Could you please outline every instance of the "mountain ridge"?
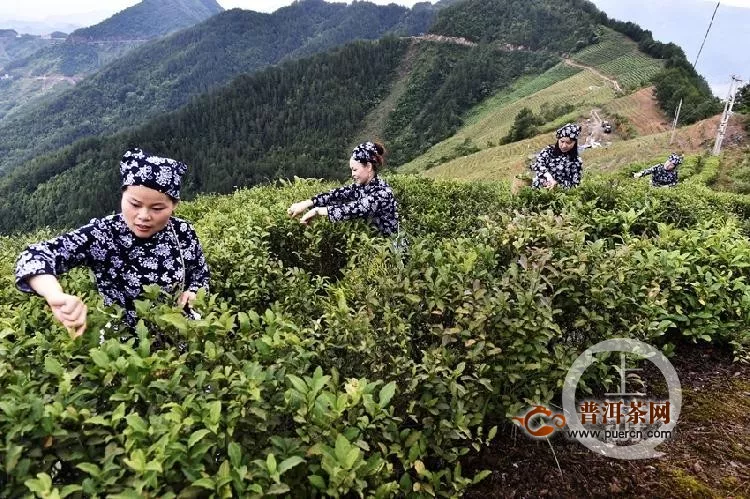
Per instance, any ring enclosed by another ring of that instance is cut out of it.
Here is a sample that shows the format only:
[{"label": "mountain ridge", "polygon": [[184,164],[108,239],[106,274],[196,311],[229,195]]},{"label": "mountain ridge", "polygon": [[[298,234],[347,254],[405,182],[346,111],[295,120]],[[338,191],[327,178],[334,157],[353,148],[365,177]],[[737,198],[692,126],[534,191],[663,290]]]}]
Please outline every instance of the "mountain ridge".
[{"label": "mountain ridge", "polygon": [[[147,41],[196,24],[224,10],[215,0],[144,0],[139,3],[122,11],[91,27],[76,30],[66,38],[64,43],[38,37],[22,37],[11,40],[0,39],[0,61],[9,79],[0,85],[0,120],[11,114],[22,112],[27,103],[58,94],[69,88],[67,81],[80,80]],[[57,85],[40,84],[38,79],[45,78],[66,83]],[[6,48],[14,49],[15,53],[8,54]]]},{"label": "mountain ridge", "polygon": [[[305,59],[291,60],[248,75],[238,76],[228,85],[191,99],[186,105],[111,136],[70,140],[71,145],[34,159],[24,166],[0,178],[0,231],[47,224],[67,226],[98,211],[116,208],[116,171],[109,166],[128,147],[139,145],[185,161],[192,166],[184,184],[187,197],[204,192],[229,192],[235,187],[267,182],[279,177],[304,176],[340,178],[346,170],[339,164],[356,138],[375,132],[388,145],[390,166],[406,164],[445,142],[453,144],[433,157],[438,164],[498,146],[522,102],[512,102],[501,123],[506,130],[490,130],[477,142],[470,136],[456,144],[457,134],[481,106],[510,104],[494,98],[522,81],[531,81],[527,95],[538,94],[533,112],[544,120],[540,129],[547,134],[562,122],[588,116],[592,106],[602,106],[617,96],[647,86],[655,75],[677,71],[684,62],[678,49],[656,45],[637,26],[612,24],[616,29],[637,34],[639,43],[597,21],[608,20],[595,10],[559,9],[553,12],[561,21],[579,13],[567,36],[559,40],[555,30],[543,34],[524,19],[550,15],[551,0],[513,3],[512,8],[488,10],[485,1],[465,0],[438,12],[439,20],[426,36],[402,39],[389,36],[378,41],[356,42]],[[279,18],[311,25],[310,15],[300,21],[299,8],[341,9],[334,4],[311,0],[277,11],[275,19],[271,14],[224,12],[199,26],[149,46],[145,55],[162,60],[156,48],[167,49],[169,40],[184,38],[189,41],[220,30],[210,28],[231,19],[240,33],[247,33],[247,20],[263,23],[270,34]],[[459,27],[475,17],[484,18],[493,12],[508,27],[477,40]],[[545,88],[557,83],[577,91],[568,98],[564,93],[542,99]],[[380,68],[380,86],[372,87],[365,72],[371,64]],[[123,98],[143,97],[133,89],[114,86]],[[559,64],[566,57],[589,70]],[[651,52],[669,56],[658,60],[641,51],[642,47]],[[296,30],[298,48],[307,35]],[[383,10],[394,15],[394,23],[399,22],[399,10]],[[43,208],[51,204],[60,207],[54,214]],[[518,48],[532,42],[537,50]],[[516,155],[515,145],[504,150]],[[96,101],[89,98],[87,105],[96,107]],[[616,87],[601,78],[617,81]],[[108,80],[95,87],[101,91]]]},{"label": "mountain ridge", "polygon": [[[239,74],[252,71],[293,58],[329,49],[351,38],[379,38],[391,31],[407,34],[425,31],[435,11],[424,7],[413,9],[395,6],[378,7],[368,2],[358,2],[352,5],[329,3],[318,0],[308,0],[268,14],[236,9],[223,12],[193,27],[141,46],[81,82],[75,87],[48,104],[28,109],[25,114],[0,123],[0,151],[11,154],[0,159],[0,175],[10,162],[15,166],[37,153],[65,146],[83,137],[105,133],[114,133],[123,128],[136,125],[160,113],[179,108],[193,98],[227,83]],[[363,30],[360,20],[376,13],[382,21],[369,23]],[[32,135],[38,139],[32,145],[24,139]],[[280,40],[279,33],[289,34]],[[331,25],[332,19],[342,21]]]},{"label": "mountain ridge", "polygon": [[71,42],[111,41],[124,40],[145,40],[166,35],[172,32],[197,24],[212,16],[224,11],[223,7],[214,0],[143,0],[139,3],[123,10],[105,20],[93,26],[78,29],[71,33],[67,39]]}]

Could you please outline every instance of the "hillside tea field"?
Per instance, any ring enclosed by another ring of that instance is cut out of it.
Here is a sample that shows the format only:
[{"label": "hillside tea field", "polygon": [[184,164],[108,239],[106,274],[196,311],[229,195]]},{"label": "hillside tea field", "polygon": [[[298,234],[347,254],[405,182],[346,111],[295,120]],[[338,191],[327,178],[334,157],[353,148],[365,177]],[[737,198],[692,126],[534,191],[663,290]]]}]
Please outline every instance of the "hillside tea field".
[{"label": "hillside tea field", "polygon": [[[287,494],[292,497],[340,496],[458,496],[489,472],[464,477],[461,457],[483,448],[523,406],[558,399],[568,366],[588,346],[611,337],[632,337],[654,344],[676,357],[693,342],[710,342],[733,351],[738,361],[747,360],[750,346],[750,204],[744,196],[715,193],[705,186],[715,178],[719,162],[694,156],[681,169],[685,184],[671,190],[655,190],[627,176],[591,177],[572,193],[523,191],[512,198],[507,184],[436,181],[410,176],[390,176],[411,246],[405,262],[361,223],[333,224],[323,221],[306,228],[285,216],[288,205],[331,186],[311,180],[243,190],[226,197],[205,197],[180,206],[179,215],[194,222],[213,274],[211,294],[199,296],[200,321],[189,321],[152,291],[140,304],[139,343],[119,343],[118,311],[102,306],[86,271],[71,272],[63,281],[67,290],[86,296],[91,315],[86,335],[72,342],[40,300],[14,291],[12,271],[16,255],[27,243],[52,235],[50,231],[0,240],[0,496],[77,497],[248,497]],[[618,377],[604,368],[587,370],[586,387],[597,387]],[[158,331],[172,346],[154,352],[151,339]],[[99,345],[99,330],[110,321],[114,326]]]},{"label": "hillside tea field", "polygon": [[[402,171],[411,173],[424,171],[425,175],[476,180],[488,174],[493,179],[508,178],[511,171],[517,168],[519,159],[534,153],[549,143],[550,135],[544,134],[506,144],[498,143],[498,139],[507,135],[521,109],[528,108],[538,115],[543,113],[543,109],[572,106],[568,113],[551,118],[543,127],[551,131],[569,121],[576,121],[583,115],[590,115],[592,108],[607,106],[619,94],[607,78],[614,78],[627,91],[639,87],[660,71],[662,62],[650,58],[637,50],[637,45],[623,35],[604,28],[599,42],[571,55],[572,64],[591,65],[586,69],[561,63],[534,78],[525,77],[509,88],[502,90],[475,108],[455,134],[437,143],[425,152],[402,167]],[[625,110],[630,111],[635,106],[630,101]],[[632,144],[622,142],[625,147],[631,148]]]}]

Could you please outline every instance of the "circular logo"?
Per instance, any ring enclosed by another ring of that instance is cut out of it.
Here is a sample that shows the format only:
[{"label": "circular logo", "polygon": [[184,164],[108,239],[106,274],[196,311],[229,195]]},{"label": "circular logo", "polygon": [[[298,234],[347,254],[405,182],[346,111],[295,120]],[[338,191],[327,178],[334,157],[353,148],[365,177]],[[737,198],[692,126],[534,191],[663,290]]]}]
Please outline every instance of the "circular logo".
[{"label": "circular logo", "polygon": [[640,355],[654,364],[666,379],[670,403],[668,422],[659,428],[659,435],[670,434],[677,422],[680,412],[682,400],[682,389],[676,372],[666,357],[657,349],[645,343],[633,339],[619,338],[601,342],[585,350],[574,362],[565,378],[562,399],[564,415],[568,423],[568,428],[575,434],[578,441],[591,450],[611,458],[632,460],[654,458],[662,456],[655,448],[664,441],[666,437],[652,437],[632,445],[617,445],[599,440],[586,431],[577,416],[575,395],[579,380],[588,367],[595,362],[594,354],[606,352],[622,352]]}]

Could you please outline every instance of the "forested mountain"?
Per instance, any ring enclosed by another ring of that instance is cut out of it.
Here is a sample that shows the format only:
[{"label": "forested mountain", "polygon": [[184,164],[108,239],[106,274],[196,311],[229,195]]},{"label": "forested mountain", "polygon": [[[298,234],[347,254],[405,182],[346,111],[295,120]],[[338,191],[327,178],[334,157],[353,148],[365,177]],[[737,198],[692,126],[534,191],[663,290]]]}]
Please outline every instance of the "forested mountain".
[{"label": "forested mountain", "polygon": [[147,41],[196,24],[224,10],[215,0],[145,0],[125,10],[96,25],[75,31],[65,41],[27,36],[11,39],[3,39],[0,35],[0,76],[7,75],[0,85],[0,119],[12,111],[17,111],[29,101],[62,92],[79,80]]},{"label": "forested mountain", "polygon": [[[24,46],[19,42],[26,38],[38,40],[34,45],[40,50],[23,50],[22,55],[8,56],[3,69],[13,76],[37,76],[55,74],[70,76],[89,74],[134,47],[150,39],[157,38],[178,30],[195,25],[225,10],[214,0],[144,0],[139,3],[116,14],[96,25],[77,30],[67,37],[65,44],[38,37],[20,37],[12,46]],[[32,45],[29,41],[24,45]]]},{"label": "forested mountain", "polygon": [[[655,41],[651,32],[631,22],[624,22],[611,19],[587,0],[572,0],[568,2],[546,2],[544,9],[527,9],[525,0],[467,0],[451,8],[443,10],[433,30],[442,34],[509,43],[534,49],[543,48],[564,51],[574,48],[580,49],[597,38],[592,32],[592,23],[605,25],[622,33],[639,43],[639,48],[653,58],[666,60],[665,70],[654,79],[659,103],[664,111],[671,114],[682,98],[687,113],[681,116],[681,123],[692,123],[720,111],[720,103],[712,94],[707,82],[696,72],[680,47],[672,43],[665,44]],[[491,13],[500,11],[505,12],[506,16],[498,18]]]},{"label": "forested mountain", "polygon": [[[14,34],[10,36],[0,36],[0,121],[13,110],[21,107],[29,101],[70,87],[75,82],[64,77],[62,72],[82,65],[92,68],[96,67],[88,62],[92,59],[85,51],[73,57],[60,57],[66,50],[64,39],[42,38],[38,36],[27,35],[15,36],[14,30],[5,30]],[[90,51],[95,53],[95,48]]]},{"label": "forested mountain", "polygon": [[199,23],[225,10],[214,0],[144,0],[139,3],[120,12],[100,23],[93,26],[76,30],[69,37],[69,41],[140,40],[158,37]]},{"label": "forested mountain", "polygon": [[419,4],[412,9],[392,5],[380,6],[365,2],[356,2],[352,5],[306,0],[268,14],[236,9],[222,13],[194,27],[139,47],[78,84],[75,88],[49,102],[37,106],[0,123],[0,172],[43,152],[65,146],[83,137],[112,133],[144,122],[164,112],[179,108],[192,98],[227,83],[239,74],[251,72],[286,59],[325,50],[353,39],[376,39],[388,33],[408,35],[427,31],[436,11],[429,3]]},{"label": "forested mountain", "polygon": [[190,167],[184,184],[187,198],[198,192],[231,192],[234,188],[294,175],[335,178],[346,176],[346,155],[353,137],[366,125],[365,118],[381,104],[406,63],[415,67],[404,83],[409,89],[395,104],[395,109],[385,125],[385,141],[393,148],[391,157],[412,158],[430,145],[454,132],[465,112],[495,90],[506,86],[530,68],[543,68],[557,60],[547,54],[528,51],[501,52],[485,45],[473,47],[446,43],[431,43],[389,38],[376,42],[357,42],[332,53],[299,60],[236,79],[229,87],[194,101],[181,110],[157,118],[142,126],[114,137],[85,139],[55,154],[34,161],[0,179],[0,232],[40,225],[69,225],[116,208],[118,201],[118,161],[125,149],[136,145],[184,160]]},{"label": "forested mountain", "polygon": [[14,30],[5,29],[0,31],[0,75],[4,74],[3,67],[12,61],[26,57],[43,48],[55,43],[52,39],[43,39],[38,36],[27,35],[17,36],[19,34]]},{"label": "forested mountain", "polygon": [[543,49],[565,51],[584,46],[593,41],[596,22],[594,18],[598,10],[586,0],[575,0],[563,2],[551,0],[545,0],[528,2],[524,0],[464,0],[440,11],[437,22],[430,31],[438,34],[457,37],[464,37],[477,42],[495,42],[511,44],[533,50]]},{"label": "forested mountain", "polygon": [[[580,0],[560,5],[550,0],[465,0],[441,9],[431,32],[433,41],[387,37],[375,42],[359,42],[334,51],[240,76],[224,88],[215,89],[238,72],[288,59],[329,36],[331,44],[349,30],[376,36],[355,12],[372,12],[387,20],[381,27],[409,25],[408,17],[420,11],[425,18],[433,12],[425,5],[411,10],[390,6],[381,9],[358,1],[350,6],[305,0],[270,15],[236,10],[223,13],[195,27],[136,50],[33,115],[0,126],[0,147],[7,166],[27,154],[37,157],[0,178],[0,233],[43,225],[70,226],[117,207],[117,163],[125,148],[136,145],[185,160],[190,166],[185,188],[186,197],[202,192],[228,192],[235,188],[288,176],[344,177],[347,150],[361,136],[376,136],[387,141],[390,165],[402,165],[456,132],[472,108],[525,75],[539,75],[566,55],[600,40],[602,22],[622,32],[630,30],[644,49],[664,57],[669,70],[684,71],[684,53],[651,40],[650,33],[610,21],[590,3]],[[123,130],[114,135],[77,139],[83,136]],[[38,151],[58,149],[43,157]],[[618,47],[606,57],[616,59]],[[343,25],[332,22],[333,17],[346,21]],[[210,94],[195,97],[212,87]]]}]

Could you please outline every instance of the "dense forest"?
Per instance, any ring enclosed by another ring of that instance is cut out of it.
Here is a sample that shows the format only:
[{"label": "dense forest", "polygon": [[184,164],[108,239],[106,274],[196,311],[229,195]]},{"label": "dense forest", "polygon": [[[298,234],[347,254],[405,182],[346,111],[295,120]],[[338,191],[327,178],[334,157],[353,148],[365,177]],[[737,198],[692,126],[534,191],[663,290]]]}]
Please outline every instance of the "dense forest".
[{"label": "dense forest", "polygon": [[0,76],[5,76],[0,82],[0,120],[12,113],[36,108],[42,99],[53,99],[82,78],[95,72],[150,39],[166,35],[171,32],[194,25],[224,10],[212,0],[147,0],[114,15],[97,25],[77,31],[69,37],[63,33],[53,33],[50,38],[27,36],[17,37],[12,29],[0,34]]},{"label": "dense forest", "polygon": [[184,105],[192,98],[226,84],[239,74],[249,73],[292,57],[323,51],[354,39],[377,39],[389,33],[414,34],[426,31],[434,16],[434,9],[427,4],[410,9],[393,5],[383,7],[368,3],[347,4],[308,0],[268,14],[236,9],[224,12],[203,23],[170,36],[141,46],[78,84],[75,88],[49,102],[37,106],[0,123],[0,171],[7,170],[41,153],[69,145],[80,138],[115,133],[128,127],[142,124],[150,118]]},{"label": "dense forest", "polygon": [[136,145],[186,161],[190,166],[184,189],[187,197],[199,192],[230,192],[237,186],[247,186],[293,175],[314,177],[343,178],[346,174],[346,159],[352,138],[367,124],[362,121],[373,111],[387,94],[407,53],[420,61],[409,82],[410,90],[401,98],[386,125],[385,140],[391,150],[390,163],[394,165],[417,156],[430,145],[451,135],[461,122],[457,118],[490,93],[511,83],[529,67],[543,67],[556,61],[553,57],[533,52],[500,52],[485,46],[470,47],[447,44],[418,43],[390,37],[377,42],[356,42],[332,53],[294,61],[247,76],[240,77],[227,88],[196,100],[183,109],[111,138],[87,138],[57,153],[34,161],[0,179],[0,231],[5,232],[44,225],[69,226],[116,208],[119,198],[117,164],[125,148]]},{"label": "dense forest", "polygon": [[[54,101],[0,125],[0,165],[7,168],[0,180],[0,234],[46,225],[69,226],[117,208],[117,161],[126,148],[136,145],[184,160],[191,166],[185,189],[188,198],[200,192],[229,192],[240,186],[252,185],[294,175],[333,178],[345,176],[344,159],[356,136],[375,130],[388,145],[390,165],[404,164],[457,131],[471,108],[524,75],[539,74],[560,60],[559,56],[597,42],[602,22],[632,36],[642,48],[667,61],[665,71],[656,78],[658,100],[667,109],[677,95],[685,98],[685,122],[711,112],[716,99],[705,99],[705,80],[692,78],[680,47],[655,43],[649,33],[630,23],[611,21],[586,0],[557,5],[550,0],[506,0],[447,2],[441,8],[419,3],[412,9],[359,2],[349,5],[307,0],[268,14],[236,10],[224,12],[197,26],[136,49]],[[356,37],[380,38],[384,33],[420,33],[433,22],[431,34],[468,38],[473,44],[415,42],[388,36],[375,43],[355,43],[332,52],[303,59],[292,58]],[[530,134],[522,118],[502,141],[518,140]],[[374,114],[395,87],[402,88],[379,114]],[[378,123],[364,122],[368,116],[377,116]],[[222,87],[238,73],[247,73]],[[529,125],[538,119],[529,112]],[[23,168],[9,168],[25,162]]]},{"label": "dense forest", "polygon": [[462,125],[465,112],[501,88],[505,87],[527,72],[542,72],[558,62],[558,58],[543,52],[518,51],[514,52],[497,51],[491,45],[481,44],[472,49],[457,45],[436,44],[423,47],[410,80],[409,89],[389,116],[385,124],[385,137],[391,149],[390,163],[394,165],[401,165],[420,155],[434,144],[452,135]]},{"label": "dense forest", "polygon": [[734,108],[736,112],[746,114],[750,114],[750,83],[740,87],[736,94],[735,99],[736,99]]},{"label": "dense forest", "polygon": [[533,50],[547,50],[565,52],[581,48],[595,39],[596,17],[581,9],[582,1],[564,2],[549,0],[466,0],[440,11],[431,32],[448,36],[465,37],[476,42],[496,42],[518,46]]}]

